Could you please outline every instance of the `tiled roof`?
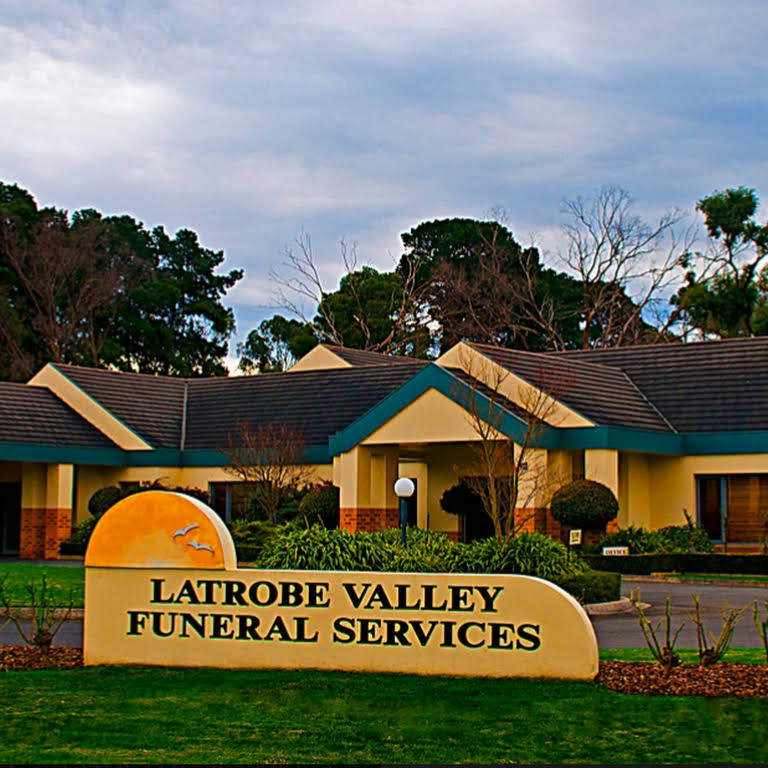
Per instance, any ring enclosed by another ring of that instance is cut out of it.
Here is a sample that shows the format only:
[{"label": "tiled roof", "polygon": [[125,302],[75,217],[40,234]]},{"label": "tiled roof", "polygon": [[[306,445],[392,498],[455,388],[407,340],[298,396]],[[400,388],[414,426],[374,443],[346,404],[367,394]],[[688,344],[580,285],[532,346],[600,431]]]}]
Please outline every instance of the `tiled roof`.
[{"label": "tiled roof", "polygon": [[6,382],[0,382],[0,443],[19,443],[52,446],[66,446],[96,448],[116,448],[115,444],[60,400],[46,388]]},{"label": "tiled roof", "polygon": [[133,431],[155,448],[179,448],[183,412],[185,383],[184,379],[126,372],[117,372],[60,364],[55,364],[58,370]]},{"label": "tiled roof", "polygon": [[284,424],[300,433],[306,445],[325,445],[330,437],[350,424],[417,373],[427,363],[413,360],[401,365],[301,371],[289,374],[275,373],[256,376],[189,380],[188,416],[185,449],[226,449],[229,434],[234,433],[239,422],[247,421],[251,430],[273,422]]},{"label": "tiled roof", "polygon": [[548,357],[577,364],[590,363],[622,370],[680,432],[768,430],[768,337],[695,343],[643,346],[601,350],[582,350],[560,353],[550,353]]},{"label": "tiled roof", "polygon": [[661,431],[672,431],[669,425],[628,376],[619,369],[586,361],[507,349],[472,342],[470,346],[506,369],[518,375],[532,385],[544,389],[561,402],[586,418],[601,425],[629,427],[639,429]]},{"label": "tiled roof", "polygon": [[412,363],[414,358],[390,355],[366,350],[355,349],[331,344],[323,344],[323,346],[348,363],[353,366],[388,365],[394,365]]}]

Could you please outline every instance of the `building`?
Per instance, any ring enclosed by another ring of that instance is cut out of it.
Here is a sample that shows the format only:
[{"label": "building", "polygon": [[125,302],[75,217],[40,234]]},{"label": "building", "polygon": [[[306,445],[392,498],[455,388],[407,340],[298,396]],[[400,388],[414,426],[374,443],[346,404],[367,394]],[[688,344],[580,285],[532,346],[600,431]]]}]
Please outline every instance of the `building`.
[{"label": "building", "polygon": [[[685,522],[685,511],[703,525],[715,542],[754,544],[765,541],[768,506],[768,337],[701,343],[553,353],[531,353],[467,343],[458,344],[435,362],[416,361],[325,345],[317,346],[288,372],[223,379],[175,379],[49,364],[26,384],[0,383],[0,552],[53,559],[74,522],[86,518],[88,498],[101,486],[159,481],[167,485],[211,489],[215,508],[226,518],[237,500],[238,482],[226,469],[228,438],[243,419],[253,427],[271,422],[285,423],[303,436],[305,460],[318,480],[332,480],[341,490],[341,526],[350,530],[395,526],[398,513],[392,484],[399,474],[414,478],[417,489],[411,508],[412,522],[459,537],[462,521],[440,509],[440,495],[470,470],[483,423],[493,435],[520,443],[533,436],[525,464],[533,477],[517,511],[524,525],[557,536],[560,529],[547,510],[552,488],[580,475],[612,487],[621,505],[617,525],[653,528]],[[531,435],[525,413],[540,404],[546,427]]]}]

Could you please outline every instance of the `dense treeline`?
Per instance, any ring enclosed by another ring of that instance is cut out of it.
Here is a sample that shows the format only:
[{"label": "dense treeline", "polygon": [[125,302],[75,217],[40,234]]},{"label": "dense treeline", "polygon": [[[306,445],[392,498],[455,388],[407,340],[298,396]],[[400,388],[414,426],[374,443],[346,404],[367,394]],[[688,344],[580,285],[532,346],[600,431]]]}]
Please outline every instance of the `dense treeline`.
[{"label": "dense treeline", "polygon": [[105,217],[93,208],[72,213],[52,208],[39,208],[31,194],[18,186],[0,183],[0,378],[24,381],[49,361],[180,376],[225,375],[227,371],[223,362],[234,327],[234,313],[221,302],[226,293],[243,275],[240,269],[217,275],[215,270],[224,260],[223,252],[202,248],[194,231],[183,229],[170,237],[161,226],[149,231],[129,215]]}]

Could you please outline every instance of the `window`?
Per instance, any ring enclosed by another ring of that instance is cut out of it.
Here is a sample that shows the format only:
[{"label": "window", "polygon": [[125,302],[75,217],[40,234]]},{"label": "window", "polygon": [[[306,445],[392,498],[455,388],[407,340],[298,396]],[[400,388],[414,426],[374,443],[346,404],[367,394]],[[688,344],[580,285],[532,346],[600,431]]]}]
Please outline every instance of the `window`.
[{"label": "window", "polygon": [[728,475],[704,475],[696,477],[697,491],[697,521],[714,541],[725,541],[735,543],[748,543],[763,542],[768,534],[768,474],[732,474]]}]

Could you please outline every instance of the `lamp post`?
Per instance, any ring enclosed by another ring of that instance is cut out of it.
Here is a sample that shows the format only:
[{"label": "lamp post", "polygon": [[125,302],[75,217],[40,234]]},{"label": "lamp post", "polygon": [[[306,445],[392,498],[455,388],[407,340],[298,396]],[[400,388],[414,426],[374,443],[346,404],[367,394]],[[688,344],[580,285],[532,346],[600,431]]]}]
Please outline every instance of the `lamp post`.
[{"label": "lamp post", "polygon": [[415,490],[415,485],[408,477],[399,477],[394,484],[394,490],[399,499],[399,519],[402,535],[402,542],[405,547],[406,544],[407,510],[407,499],[412,496]]}]

